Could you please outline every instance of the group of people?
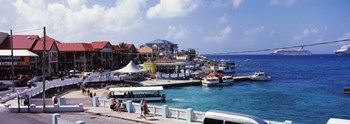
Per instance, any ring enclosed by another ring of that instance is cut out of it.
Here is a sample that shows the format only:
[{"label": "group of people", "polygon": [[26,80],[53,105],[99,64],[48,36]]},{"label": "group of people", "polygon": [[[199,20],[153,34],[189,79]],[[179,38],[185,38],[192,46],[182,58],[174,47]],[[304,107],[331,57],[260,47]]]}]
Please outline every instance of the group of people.
[{"label": "group of people", "polygon": [[120,112],[124,110],[125,108],[123,103],[122,100],[119,99],[117,100],[113,98],[112,101],[112,105],[111,103],[110,108],[111,110]]},{"label": "group of people", "polygon": [[96,96],[96,92],[89,91],[91,90],[89,89],[86,90],[85,88],[82,88],[82,93],[83,95],[87,95],[91,98],[95,96]]}]

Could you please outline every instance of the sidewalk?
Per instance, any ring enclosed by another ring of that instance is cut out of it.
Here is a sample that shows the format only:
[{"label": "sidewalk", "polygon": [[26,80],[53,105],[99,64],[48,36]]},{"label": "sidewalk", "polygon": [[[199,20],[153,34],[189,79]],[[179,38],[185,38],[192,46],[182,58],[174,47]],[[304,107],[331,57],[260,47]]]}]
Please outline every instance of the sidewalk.
[{"label": "sidewalk", "polygon": [[133,121],[150,124],[201,124],[198,122],[188,122],[185,120],[181,120],[170,118],[163,118],[160,116],[153,116],[152,114],[148,115],[147,115],[146,119],[140,117],[140,114],[136,113],[132,113],[122,112],[111,111],[110,109],[102,107],[85,107],[84,106],[85,112],[110,117],[120,118],[121,119]]}]

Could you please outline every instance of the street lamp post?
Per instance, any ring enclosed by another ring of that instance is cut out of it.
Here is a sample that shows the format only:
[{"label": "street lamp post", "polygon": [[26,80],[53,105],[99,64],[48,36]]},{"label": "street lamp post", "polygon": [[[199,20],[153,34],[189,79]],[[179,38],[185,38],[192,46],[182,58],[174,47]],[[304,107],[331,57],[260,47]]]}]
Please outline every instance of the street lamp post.
[{"label": "street lamp post", "polygon": [[42,62],[42,77],[43,89],[42,93],[43,103],[43,111],[44,113],[46,108],[45,103],[46,95],[45,90],[46,92],[45,87],[45,79],[46,73],[45,73],[46,53],[46,27],[43,27],[43,36],[44,34],[43,47]]},{"label": "street lamp post", "polygon": [[13,47],[13,41],[12,28],[10,31],[11,48],[11,69],[12,77],[11,75],[12,79],[12,92],[15,92],[14,75],[14,62]]}]

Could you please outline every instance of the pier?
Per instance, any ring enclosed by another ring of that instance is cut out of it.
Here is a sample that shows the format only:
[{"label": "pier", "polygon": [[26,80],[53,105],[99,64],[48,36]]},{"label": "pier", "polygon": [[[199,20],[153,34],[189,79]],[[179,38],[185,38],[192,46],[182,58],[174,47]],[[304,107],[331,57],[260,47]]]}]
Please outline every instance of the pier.
[{"label": "pier", "polygon": [[152,80],[147,80],[139,82],[141,84],[144,86],[161,86],[166,87],[183,86],[194,86],[201,85],[201,80],[166,80],[150,79]]}]

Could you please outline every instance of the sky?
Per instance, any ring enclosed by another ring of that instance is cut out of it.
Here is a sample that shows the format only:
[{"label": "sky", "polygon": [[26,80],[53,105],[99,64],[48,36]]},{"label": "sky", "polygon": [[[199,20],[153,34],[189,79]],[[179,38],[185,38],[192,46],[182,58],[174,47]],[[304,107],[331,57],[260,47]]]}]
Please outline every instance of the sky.
[{"label": "sky", "polygon": [[[110,0],[5,0],[0,0],[0,32],[5,32],[9,33],[12,28],[14,34],[36,34],[43,37],[42,30],[26,31],[32,29],[39,29],[45,26],[47,30],[47,35],[62,42],[78,42],[109,41],[113,44],[118,44],[122,42],[133,43],[137,47],[150,41],[157,39],[164,39],[177,43],[180,49],[195,48],[201,54],[209,54],[275,48],[330,41],[350,38],[350,18],[349,14],[350,10],[350,0],[344,0],[229,0],[118,0],[116,1]],[[314,53],[331,53],[345,44],[350,44],[349,42],[338,43],[304,48]],[[261,53],[250,53],[253,54],[263,54],[271,52],[263,52]]]}]

